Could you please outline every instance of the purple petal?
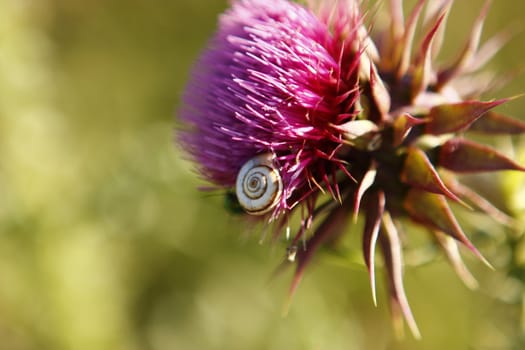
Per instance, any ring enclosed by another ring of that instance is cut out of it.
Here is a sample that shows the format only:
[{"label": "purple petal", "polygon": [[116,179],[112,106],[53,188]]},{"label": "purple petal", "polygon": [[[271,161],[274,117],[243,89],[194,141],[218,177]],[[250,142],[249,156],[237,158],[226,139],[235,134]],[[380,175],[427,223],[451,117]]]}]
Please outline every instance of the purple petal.
[{"label": "purple petal", "polygon": [[343,136],[335,127],[353,119],[356,112],[354,106],[359,95],[357,71],[359,65],[360,47],[358,32],[362,26],[358,7],[352,2],[339,2],[341,13],[336,16],[318,16],[302,5],[286,0],[240,0],[232,2],[232,7],[221,16],[217,32],[196,64],[184,96],[180,117],[187,127],[179,133],[180,143],[198,164],[200,175],[220,187],[233,186],[238,171],[247,160],[261,153],[273,153],[279,161],[284,187],[282,202],[278,205],[277,214],[295,206],[297,200],[312,192],[310,184],[327,182],[327,187],[337,198],[339,189],[333,180],[334,170],[341,163],[333,156],[343,143]]}]

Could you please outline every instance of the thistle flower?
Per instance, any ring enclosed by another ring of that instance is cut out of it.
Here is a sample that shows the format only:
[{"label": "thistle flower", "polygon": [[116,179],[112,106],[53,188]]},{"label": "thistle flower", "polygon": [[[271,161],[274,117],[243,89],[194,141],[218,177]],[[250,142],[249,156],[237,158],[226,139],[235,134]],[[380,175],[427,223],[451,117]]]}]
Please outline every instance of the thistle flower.
[{"label": "thistle flower", "polygon": [[[485,260],[459,226],[449,206],[450,201],[487,213],[504,224],[510,224],[513,220],[455,178],[453,174],[503,170],[525,170],[522,166],[491,148],[466,139],[465,132],[469,130],[491,134],[512,134],[525,132],[525,124],[491,110],[510,99],[482,101],[477,99],[492,86],[476,79],[479,71],[505,41],[505,35],[499,35],[480,47],[481,30],[488,11],[488,3],[482,8],[465,47],[451,64],[439,66],[434,62],[443,41],[444,28],[452,0],[430,1],[422,18],[425,1],[419,0],[405,22],[402,0],[389,0],[389,26],[370,31],[364,22],[369,16],[374,23],[374,14],[363,14],[361,1],[352,0],[311,1],[307,7],[287,0],[237,0],[220,18],[218,30],[198,62],[184,96],[180,118],[188,127],[179,134],[180,143],[197,163],[200,174],[217,188],[235,191],[239,204],[246,212],[274,224],[276,235],[283,231],[293,213],[297,212],[301,219],[288,251],[287,259],[296,262],[296,271],[291,291],[295,290],[314,252],[343,233],[350,219],[364,214],[363,247],[364,260],[368,269],[375,303],[374,255],[377,241],[385,263],[393,315],[398,321],[403,316],[416,337],[419,333],[407,301],[402,283],[403,265],[398,221],[402,220],[428,228],[462,279],[472,287],[475,283],[459,256],[458,243],[466,246],[480,259]],[[420,21],[423,34],[419,46],[414,45],[416,27]]]}]

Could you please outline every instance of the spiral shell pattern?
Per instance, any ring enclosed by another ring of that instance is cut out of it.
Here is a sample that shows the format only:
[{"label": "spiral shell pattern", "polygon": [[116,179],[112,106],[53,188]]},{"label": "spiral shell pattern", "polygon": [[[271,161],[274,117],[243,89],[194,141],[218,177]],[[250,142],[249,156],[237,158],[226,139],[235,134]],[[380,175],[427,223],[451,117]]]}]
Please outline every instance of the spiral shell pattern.
[{"label": "spiral shell pattern", "polygon": [[281,197],[283,189],[283,185],[281,177],[278,170],[273,163],[273,155],[268,153],[257,156],[251,159],[244,164],[237,175],[236,184],[236,194],[240,205],[248,214],[255,215],[263,215],[274,209]]}]

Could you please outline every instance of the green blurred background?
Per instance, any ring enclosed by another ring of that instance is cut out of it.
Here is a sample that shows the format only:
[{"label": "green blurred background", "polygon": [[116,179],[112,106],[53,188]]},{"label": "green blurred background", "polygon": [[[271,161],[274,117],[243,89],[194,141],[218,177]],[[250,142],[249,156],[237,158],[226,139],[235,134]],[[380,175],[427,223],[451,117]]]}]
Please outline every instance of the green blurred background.
[{"label": "green blurred background", "polygon": [[[479,227],[464,223],[466,229],[497,268],[492,272],[465,251],[466,261],[481,282],[478,292],[466,289],[443,259],[407,267],[405,279],[408,296],[424,338],[417,342],[409,335],[397,341],[393,333],[382,282],[379,287],[379,307],[373,307],[367,276],[359,257],[359,235],[350,235],[343,254],[321,254],[307,272],[286,318],[281,315],[291,275],[269,278],[284,255],[284,244],[259,243],[260,233],[224,209],[222,195],[198,192],[199,180],[173,140],[177,106],[192,64],[215,28],[217,15],[226,7],[226,1],[198,0],[0,0],[0,350],[52,349],[145,349],[315,349],[525,349],[522,324],[523,262],[520,236],[480,216],[473,216]],[[482,1],[458,1],[450,18],[447,50],[454,53],[465,39]],[[522,175],[507,174],[488,178],[494,189],[487,194],[521,215]],[[525,4],[507,0],[494,1],[484,33],[494,33],[512,23],[519,24],[524,18]],[[525,36],[521,31],[490,65],[497,73],[524,68]],[[505,139],[498,145],[525,161],[523,139]],[[493,98],[525,92],[522,74]],[[507,113],[525,117],[523,98],[501,108]],[[408,262],[418,260],[420,250],[407,247]],[[419,245],[421,232],[413,232],[409,239]]]}]

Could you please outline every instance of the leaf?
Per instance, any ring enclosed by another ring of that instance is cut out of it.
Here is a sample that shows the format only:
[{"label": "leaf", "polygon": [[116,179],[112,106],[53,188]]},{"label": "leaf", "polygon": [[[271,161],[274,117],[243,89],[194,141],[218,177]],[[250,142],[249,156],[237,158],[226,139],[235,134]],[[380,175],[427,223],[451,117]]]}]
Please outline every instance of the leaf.
[{"label": "leaf", "polygon": [[443,179],[447,186],[464,199],[476,209],[481,211],[490,216],[494,220],[506,226],[516,228],[518,225],[515,219],[514,219],[496,207],[489,201],[472,189],[462,184],[453,176],[445,176]]},{"label": "leaf", "polygon": [[393,146],[396,147],[400,146],[414,126],[422,124],[426,122],[426,119],[416,118],[407,113],[401,115],[396,118],[393,124]]},{"label": "leaf", "polygon": [[408,213],[413,220],[420,223],[428,228],[441,231],[452,237],[463,244],[468,248],[482,261],[488,266],[492,266],[487,261],[469,240],[462,230],[452,212],[444,196],[427,192],[417,189],[411,189],[408,193],[403,204]]},{"label": "leaf", "polygon": [[488,111],[493,108],[510,100],[511,99],[500,99],[493,101],[485,102],[472,100],[458,103],[446,104],[436,106],[431,109],[428,118],[429,120],[425,128],[425,132],[429,134],[438,135],[449,133],[462,131],[468,129],[470,125]]},{"label": "leaf", "polygon": [[471,289],[477,289],[479,285],[475,278],[472,275],[464,263],[462,259],[459,251],[457,242],[451,237],[439,231],[434,231],[433,234],[440,246],[446,254],[448,260],[454,269],[456,273],[466,286]]},{"label": "leaf", "polygon": [[424,152],[416,147],[410,147],[408,150],[403,169],[401,173],[401,181],[412,186],[434,193],[445,195],[455,201],[460,201],[460,199],[452,192],[447,188],[439,176],[436,170]]},{"label": "leaf", "polygon": [[474,142],[459,138],[455,138],[448,141],[440,147],[438,165],[453,171],[465,173],[474,172],[508,170],[514,170],[525,171],[525,168],[521,166],[509,158],[503,155],[491,148]]},{"label": "leaf", "polygon": [[525,122],[506,116],[502,114],[491,111],[484,114],[483,117],[478,119],[470,126],[469,131],[473,131],[482,133],[493,134],[518,134],[525,133]]}]

